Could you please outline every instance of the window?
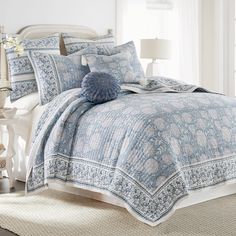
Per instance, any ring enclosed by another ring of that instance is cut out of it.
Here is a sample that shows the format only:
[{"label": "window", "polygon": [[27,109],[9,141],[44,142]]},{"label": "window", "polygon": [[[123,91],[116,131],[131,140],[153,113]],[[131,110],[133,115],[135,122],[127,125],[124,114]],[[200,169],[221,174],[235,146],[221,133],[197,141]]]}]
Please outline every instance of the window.
[{"label": "window", "polygon": [[[162,60],[159,69],[162,75],[167,76],[188,82],[190,83],[199,84],[200,79],[199,66],[199,15],[199,0],[182,0],[178,1],[162,0],[117,0],[117,31],[118,43],[124,43],[131,40],[134,41],[139,55],[140,53],[140,40],[143,39],[152,38],[169,39],[172,43],[172,60]],[[140,59],[145,70],[150,60],[145,59]]]}]

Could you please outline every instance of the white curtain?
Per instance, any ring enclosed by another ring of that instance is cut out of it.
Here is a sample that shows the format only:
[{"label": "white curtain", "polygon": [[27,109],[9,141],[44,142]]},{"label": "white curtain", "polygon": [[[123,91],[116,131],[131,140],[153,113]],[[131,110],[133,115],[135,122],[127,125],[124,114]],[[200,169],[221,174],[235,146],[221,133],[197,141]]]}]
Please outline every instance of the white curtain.
[{"label": "white curtain", "polygon": [[[161,61],[160,70],[162,75],[168,76],[191,83],[198,84],[200,80],[199,51],[200,44],[199,29],[199,0],[177,0],[173,1],[173,8],[169,7],[155,7],[151,8],[150,0],[117,0],[117,43],[123,43],[132,40],[135,42],[138,53],[140,52],[140,39],[147,38],[154,38],[156,37],[166,39],[170,39],[172,42],[172,56],[171,60],[165,61]],[[141,59],[144,68],[145,70],[147,63],[151,60]],[[171,6],[172,1],[165,1]]]},{"label": "white curtain", "polygon": [[201,37],[200,30],[201,26],[200,13],[200,0],[176,0],[175,11],[175,17],[177,24],[177,32],[176,36],[174,40],[175,46],[177,51],[175,56],[175,60],[178,65],[179,70],[178,75],[179,79],[183,79],[184,81],[196,84],[200,83],[200,56],[201,47],[200,42],[201,40],[200,35]]}]

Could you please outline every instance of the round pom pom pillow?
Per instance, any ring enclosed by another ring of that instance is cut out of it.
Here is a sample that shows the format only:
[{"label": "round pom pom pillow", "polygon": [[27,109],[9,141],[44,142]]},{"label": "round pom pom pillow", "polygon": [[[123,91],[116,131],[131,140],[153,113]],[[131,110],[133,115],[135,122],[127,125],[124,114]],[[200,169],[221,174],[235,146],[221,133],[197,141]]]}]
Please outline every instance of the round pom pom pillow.
[{"label": "round pom pom pillow", "polygon": [[82,92],[88,101],[98,104],[106,102],[117,98],[120,91],[120,86],[118,81],[116,78],[109,74],[101,72],[90,72],[90,73],[86,75],[83,79],[82,84]]}]

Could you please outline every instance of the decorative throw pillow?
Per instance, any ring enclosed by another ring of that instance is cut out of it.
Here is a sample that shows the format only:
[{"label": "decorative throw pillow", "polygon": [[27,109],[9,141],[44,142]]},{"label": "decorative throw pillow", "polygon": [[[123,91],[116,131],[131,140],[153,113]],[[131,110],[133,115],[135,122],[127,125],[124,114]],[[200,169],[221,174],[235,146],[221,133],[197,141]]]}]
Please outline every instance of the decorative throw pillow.
[{"label": "decorative throw pillow", "polygon": [[107,73],[114,76],[119,82],[120,83],[131,83],[136,82],[136,78],[134,76],[131,65],[130,64],[131,56],[129,52],[124,52],[126,53],[120,53],[113,55],[109,56],[103,55],[99,55],[91,54],[85,55],[88,64],[91,71],[92,72],[102,72]]},{"label": "decorative throw pillow", "polygon": [[96,104],[103,103],[117,98],[120,91],[120,87],[117,79],[113,76],[109,74],[101,72],[91,72],[85,76],[82,83],[82,92],[84,96],[85,96],[87,100]]},{"label": "decorative throw pillow", "polygon": [[81,66],[81,56],[87,53],[96,53],[97,51],[95,47],[90,47],[74,54],[67,56],[48,54],[37,52],[29,51],[28,55],[34,69],[38,87],[40,100],[40,105],[43,105],[49,102],[55,97],[63,91],[78,87],[81,87],[81,83],[83,78],[86,74],[90,72],[88,66]]},{"label": "decorative throw pillow", "polygon": [[134,42],[132,41],[131,41],[125,44],[114,47],[110,52],[109,52],[111,56],[111,54],[122,53],[128,51],[131,55],[132,56],[130,60],[130,62],[135,79],[135,82],[139,82],[141,80],[145,78],[145,75],[142,67],[138,57],[137,54]]},{"label": "decorative throw pillow", "polygon": [[6,49],[7,60],[9,69],[9,74],[11,82],[12,90],[10,94],[11,101],[14,101],[22,97],[31,93],[37,92],[37,85],[34,74],[34,71],[27,55],[27,51],[38,51],[47,53],[60,54],[59,41],[59,34],[55,34],[55,35],[39,39],[26,39],[22,40],[21,44],[23,45],[24,50],[23,54],[17,56],[13,49]]},{"label": "decorative throw pillow", "polygon": [[[131,68],[135,78],[132,82],[133,83],[138,83],[145,78],[145,75],[137,54],[135,46],[133,41],[131,41],[125,44],[114,47],[107,48],[107,50],[103,51],[102,55],[113,55],[118,53],[122,53],[129,52],[131,56],[130,61]],[[85,65],[88,63],[86,62],[83,64]]]},{"label": "decorative throw pillow", "polygon": [[90,40],[92,39],[86,39],[75,37],[67,33],[62,33],[62,37],[64,41],[66,49],[68,55],[74,53],[92,45],[96,46],[97,50],[98,50],[98,54],[103,55],[109,55],[109,54],[111,50],[114,46],[114,37],[112,36],[104,35],[106,36],[101,36],[97,38]]}]

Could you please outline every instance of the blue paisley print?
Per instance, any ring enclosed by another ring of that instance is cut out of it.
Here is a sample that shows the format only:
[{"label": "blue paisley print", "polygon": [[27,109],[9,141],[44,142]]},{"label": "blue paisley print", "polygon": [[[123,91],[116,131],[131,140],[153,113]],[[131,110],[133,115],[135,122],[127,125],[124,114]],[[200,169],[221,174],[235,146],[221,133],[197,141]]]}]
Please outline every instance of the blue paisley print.
[{"label": "blue paisley print", "polygon": [[52,181],[60,181],[64,183],[95,191],[112,194],[121,200],[137,218],[151,225],[156,225],[161,222],[163,216],[168,216],[178,200],[189,194],[189,191],[215,185],[236,178],[236,103],[235,99],[216,94],[204,93],[153,93],[137,94],[130,92],[121,93],[117,99],[97,106],[88,102],[81,94],[81,89],[73,89],[63,93],[50,102],[39,122],[31,150],[28,170],[27,191],[32,192],[39,189],[44,189],[46,185]]},{"label": "blue paisley print", "polygon": [[60,54],[59,43],[59,34],[57,34],[46,38],[36,39],[26,39],[22,40],[21,45],[22,43],[24,49],[24,53],[18,56],[12,49],[6,49],[7,58],[9,69],[10,77],[11,81],[12,91],[10,94],[11,101],[14,101],[18,99],[31,93],[37,92],[37,85],[34,74],[34,71],[30,61],[27,55],[27,51],[38,51],[48,53]]}]

